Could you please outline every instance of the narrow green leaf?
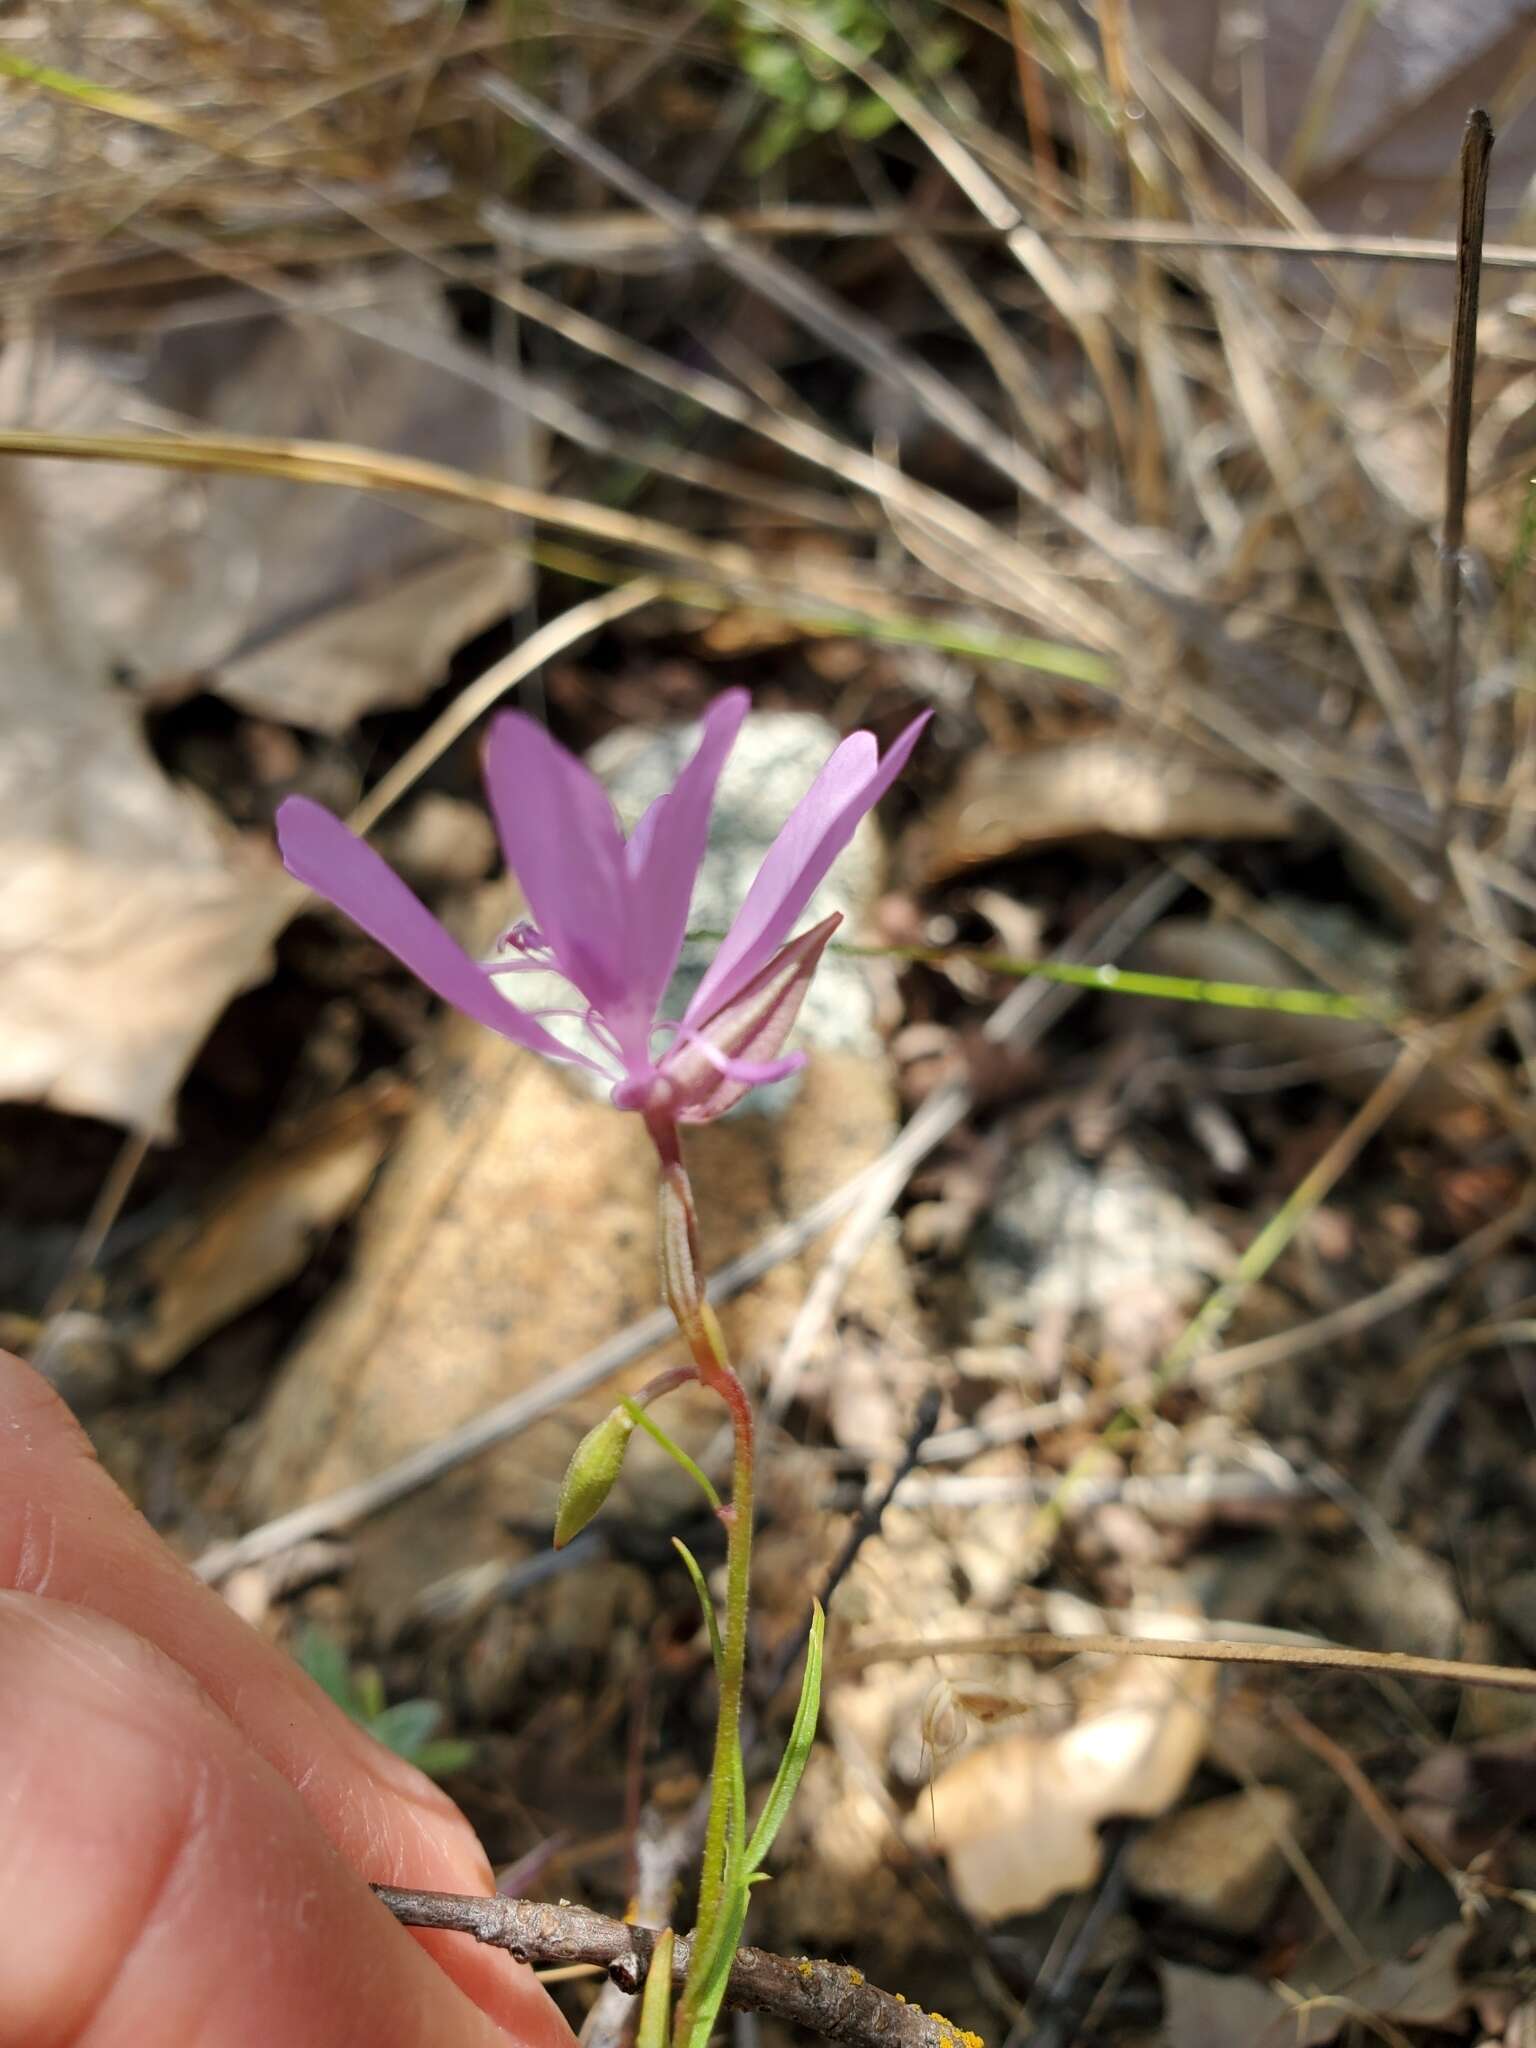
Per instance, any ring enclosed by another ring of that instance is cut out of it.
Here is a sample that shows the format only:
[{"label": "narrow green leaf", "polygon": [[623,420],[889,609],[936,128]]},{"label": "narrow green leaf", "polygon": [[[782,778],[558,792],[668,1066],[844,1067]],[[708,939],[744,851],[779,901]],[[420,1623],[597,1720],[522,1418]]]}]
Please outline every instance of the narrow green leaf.
[{"label": "narrow green leaf", "polygon": [[718,1620],[702,1569],[687,1546],[679,1538],[672,1538],[673,1545],[683,1561],[691,1579],[702,1610],[709,1636],[717,1678],[721,1672],[723,1661],[723,1645]]},{"label": "narrow green leaf", "polygon": [[825,1625],[825,1615],[819,1600],[814,1606],[801,1691],[791,1732],[767,1801],[745,1851],[745,1866],[749,1877],[760,1869],[790,1807],[813,1746],[820,1703]]},{"label": "narrow green leaf", "polygon": [[668,1927],[657,1936],[646,1978],[636,2039],[636,2048],[668,2048],[674,1943],[673,1931]]},{"label": "narrow green leaf", "polygon": [[728,1892],[704,1947],[696,1951],[690,1969],[690,1984],[697,1978],[697,1993],[687,2037],[678,2048],[707,2048],[728,1986],[731,1967],[739,1947],[750,1900],[750,1882],[741,1882]]},{"label": "narrow green leaf", "polygon": [[[794,622],[811,635],[934,647],[961,656],[1059,675],[1118,697],[1122,681],[1113,663],[1082,648],[989,629],[951,612],[925,617],[886,613],[864,613],[831,607],[813,598],[799,603],[768,593],[754,593],[753,608]],[[537,541],[529,550],[536,563],[585,582],[609,586],[618,579],[612,563],[556,541]],[[712,610],[735,610],[739,593],[679,576],[668,580],[662,594],[674,601]],[[758,144],[748,145],[748,157],[759,155]]]},{"label": "narrow green leaf", "polygon": [[623,1397],[621,1405],[633,1422],[655,1441],[694,1482],[706,1498],[712,1511],[719,1513],[722,1504],[717,1491],[701,1468],[650,1415],[641,1405],[629,1397]]}]

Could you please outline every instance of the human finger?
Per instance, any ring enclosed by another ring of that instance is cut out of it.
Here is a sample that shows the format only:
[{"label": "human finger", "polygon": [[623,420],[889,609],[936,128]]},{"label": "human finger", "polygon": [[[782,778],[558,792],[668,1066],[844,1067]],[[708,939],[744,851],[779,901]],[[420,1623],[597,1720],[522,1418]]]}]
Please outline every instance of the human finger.
[{"label": "human finger", "polygon": [[[102,1469],[78,1424],[37,1373],[0,1352],[0,1585],[89,1609],[141,1636],[181,1667],[262,1758],[295,1788],[320,1827],[354,1870],[370,1881],[429,1889],[486,1892],[492,1883],[488,1863],[470,1827],[440,1789],[353,1724],[295,1664],[251,1629],[174,1557]],[[529,1972],[504,1955],[451,1935],[415,1936],[487,2012],[530,2038],[567,2043],[569,2030]]]}]

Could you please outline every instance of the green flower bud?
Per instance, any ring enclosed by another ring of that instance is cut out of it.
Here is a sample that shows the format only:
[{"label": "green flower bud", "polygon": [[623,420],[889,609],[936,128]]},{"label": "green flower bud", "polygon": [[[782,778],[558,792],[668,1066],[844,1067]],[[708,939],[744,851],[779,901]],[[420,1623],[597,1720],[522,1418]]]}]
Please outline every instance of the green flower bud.
[{"label": "green flower bud", "polygon": [[556,1550],[568,1543],[596,1516],[619,1476],[635,1422],[623,1407],[616,1407],[584,1436],[572,1456],[563,1481],[557,1511],[553,1541]]}]

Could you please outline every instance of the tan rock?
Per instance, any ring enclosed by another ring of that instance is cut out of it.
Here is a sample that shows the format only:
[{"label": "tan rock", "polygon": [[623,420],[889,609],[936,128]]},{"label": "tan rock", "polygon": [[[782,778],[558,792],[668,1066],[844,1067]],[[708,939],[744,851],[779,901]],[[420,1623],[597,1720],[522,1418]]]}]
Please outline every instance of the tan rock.
[{"label": "tan rock", "polygon": [[[657,1304],[654,1156],[639,1120],[577,1094],[559,1071],[457,1017],[446,1022],[434,1078],[361,1224],[355,1266],[287,1363],[266,1413],[243,1495],[258,1517],[328,1494],[379,1470],[564,1366]],[[782,1117],[749,1116],[687,1134],[707,1264],[718,1265],[850,1177],[895,1133],[895,1101],[882,1063],[853,1053],[815,1055],[796,1100]],[[674,1346],[358,1531],[357,1586],[367,1604],[388,1607],[456,1567],[517,1552],[505,1524],[541,1532],[551,1524],[560,1480],[574,1443],[618,1396],[682,1353]],[[824,1243],[771,1273],[723,1316],[734,1355],[748,1373],[762,1370],[785,1338]],[[913,1312],[897,1246],[874,1245],[845,1291],[847,1309],[877,1327]],[[673,1511],[687,1483],[649,1442],[637,1437],[613,1509]],[[697,1454],[718,1434],[720,1408],[689,1389],[666,1400],[665,1424]]]},{"label": "tan rock", "polygon": [[1130,1846],[1127,1859],[1127,1878],[1134,1891],[1213,1931],[1242,1936],[1258,1933],[1270,1917],[1290,1874],[1283,1843],[1296,1827],[1300,1809],[1294,1795],[1276,1786],[1259,1786],[1166,1815]]}]

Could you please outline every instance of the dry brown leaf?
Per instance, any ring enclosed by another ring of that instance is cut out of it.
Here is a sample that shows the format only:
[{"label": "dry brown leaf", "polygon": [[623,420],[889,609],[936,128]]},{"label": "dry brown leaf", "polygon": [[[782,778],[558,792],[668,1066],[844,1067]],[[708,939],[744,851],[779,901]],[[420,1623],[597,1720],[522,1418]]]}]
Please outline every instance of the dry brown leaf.
[{"label": "dry brown leaf", "polygon": [[[338,730],[365,709],[418,695],[440,675],[448,651],[515,602],[515,556],[455,529],[450,539],[381,498],[262,480],[40,463],[7,466],[0,509],[9,579],[0,581],[0,698],[8,741],[0,765],[0,968],[0,1093],[159,1132],[186,1066],[229,997],[267,971],[270,942],[302,900],[264,844],[239,839],[203,799],[169,782],[148,751],[132,696],[110,678],[178,679],[227,663],[241,703],[294,723]],[[69,430],[200,422],[290,434],[321,433],[482,464],[500,415],[493,402],[395,352],[326,326],[261,317],[178,331],[160,340],[135,383],[117,383],[86,350],[14,344],[0,356],[0,417]],[[435,289],[383,282],[416,323],[435,333],[447,318]]]},{"label": "dry brown leaf", "polygon": [[[1208,1711],[1218,1678],[1217,1666],[1168,1665],[1147,1658],[1097,1671],[1080,1696],[1078,1716],[1068,1728],[1049,1734],[1020,1729],[970,1752],[936,1778],[930,1799],[914,1810],[914,1836],[944,1852],[956,1890],[968,1911],[988,1922],[1036,1910],[1061,1893],[1082,1889],[1094,1882],[1100,1867],[1099,1824],[1114,1816],[1150,1817],[1164,1812],[1183,1792],[1206,1745]],[[1184,1639],[1198,1637],[1199,1622],[1164,1613],[1138,1623],[1143,1632]]]},{"label": "dry brown leaf", "polygon": [[1472,1989],[1461,1975],[1461,1959],[1474,1933],[1473,1923],[1460,1919],[1454,1894],[1433,1872],[1419,1870],[1390,1905],[1351,1922],[1351,1951],[1328,1939],[1307,1952],[1288,1971],[1279,1985],[1266,1986],[1243,1976],[1223,1976],[1161,1964],[1168,2048],[1315,2048],[1340,2036],[1358,2016],[1391,2026],[1457,2027],[1472,2000]]},{"label": "dry brown leaf", "polygon": [[318,1237],[338,1224],[359,1202],[385,1153],[393,1129],[412,1101],[410,1089],[388,1078],[355,1090],[331,1105],[305,1128],[260,1157],[200,1215],[178,1224],[151,1245],[141,1265],[154,1294],[146,1320],[130,1337],[129,1350],[139,1369],[156,1374],[175,1364],[192,1346],[301,1272]]},{"label": "dry brown leaf", "polygon": [[221,664],[216,676],[219,695],[267,718],[337,734],[345,733],[367,712],[415,702],[442,679],[452,654],[520,600],[520,571],[498,551],[471,548],[455,553],[411,573],[391,577],[352,602],[341,603],[283,635]]},{"label": "dry brown leaf", "polygon": [[[523,601],[527,564],[504,519],[463,508],[406,511],[384,494],[325,489],[276,479],[53,463],[35,465],[35,505],[60,587],[68,589],[94,663],[152,685],[202,676],[248,710],[321,731],[340,732],[367,710],[416,700],[438,681],[449,653]],[[11,345],[0,357],[0,419],[64,431],[185,431],[188,426],[348,441],[479,470],[496,466],[502,401],[387,346],[317,320],[252,314],[168,332],[148,349],[130,382],[115,375],[121,359],[59,344]],[[440,292],[417,272],[380,273],[374,293],[428,350],[450,327]]]},{"label": "dry brown leaf", "polygon": [[0,702],[8,742],[0,755],[0,1098],[33,1099],[151,1131],[164,1129],[171,1096],[211,1022],[235,992],[261,978],[270,963],[270,942],[302,898],[269,851],[242,843],[199,796],[171,784],[148,751],[131,698],[111,685],[80,642],[76,618],[61,598],[17,467],[3,472],[0,517],[16,582],[0,589]]},{"label": "dry brown leaf", "polygon": [[1329,2008],[1298,2016],[1274,1988],[1246,1975],[1211,1972],[1160,1961],[1158,1968],[1164,2000],[1164,2034],[1168,2048],[1273,2048],[1312,2048],[1333,2038],[1343,2025],[1344,2015]]},{"label": "dry brown leaf", "polygon": [[1012,754],[985,747],[968,756],[955,789],[935,811],[925,837],[926,880],[942,881],[972,866],[1056,842],[1098,836],[1144,840],[1285,838],[1295,829],[1296,813],[1290,797],[1190,754],[1172,755],[1141,740],[1104,733]]}]

